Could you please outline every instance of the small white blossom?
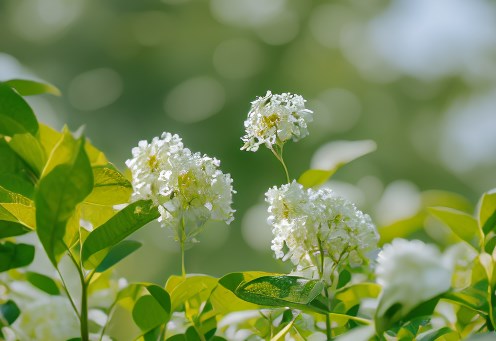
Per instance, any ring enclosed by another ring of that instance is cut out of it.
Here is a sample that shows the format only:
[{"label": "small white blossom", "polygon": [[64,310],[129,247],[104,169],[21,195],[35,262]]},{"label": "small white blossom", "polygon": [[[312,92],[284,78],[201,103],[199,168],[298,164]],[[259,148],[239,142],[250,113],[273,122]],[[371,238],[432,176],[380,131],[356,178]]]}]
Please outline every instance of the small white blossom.
[{"label": "small white blossom", "polygon": [[253,102],[246,121],[244,123],[246,134],[241,138],[245,145],[240,149],[251,151],[257,151],[260,145],[264,144],[269,148],[277,144],[282,144],[291,139],[296,142],[308,135],[307,125],[313,119],[311,110],[305,108],[305,101],[302,96],[294,94],[285,93],[281,94],[272,94],[269,90],[264,97],[259,97]]},{"label": "small white blossom", "polygon": [[273,235],[272,248],[277,258],[290,259],[297,267],[298,272],[309,277],[316,277],[320,261],[321,251],[325,258],[324,271],[323,277],[328,280],[334,265],[348,262],[353,265],[361,264],[368,253],[376,248],[378,240],[378,233],[369,216],[360,212],[350,201],[334,195],[330,189],[322,188],[317,190],[305,189],[294,180],[292,183],[269,189],[266,194],[266,200],[269,204],[269,216],[268,221],[273,227]]},{"label": "small white blossom", "polygon": [[233,219],[234,210],[231,208],[233,191],[231,175],[222,173],[219,169],[220,161],[198,153],[193,153],[188,149],[184,147],[180,137],[169,133],[163,133],[161,138],[156,137],[149,143],[145,141],[140,141],[138,147],[132,149],[133,158],[125,162],[132,173],[132,182],[134,190],[131,200],[150,199],[157,205],[161,215],[160,220],[163,226],[168,227],[178,232],[178,226],[183,223],[189,228],[188,237],[193,239],[205,222],[209,220],[222,220],[230,223]]},{"label": "small white blossom", "polygon": [[391,244],[385,245],[378,257],[378,263],[376,268],[377,282],[383,286],[383,295],[387,296],[382,300],[386,300],[391,303],[382,308],[387,309],[390,305],[398,302],[402,304],[405,312],[419,304],[432,298],[446,291],[450,288],[453,266],[446,261],[437,247],[433,245],[428,245],[419,240],[410,241],[403,239],[394,239]]}]

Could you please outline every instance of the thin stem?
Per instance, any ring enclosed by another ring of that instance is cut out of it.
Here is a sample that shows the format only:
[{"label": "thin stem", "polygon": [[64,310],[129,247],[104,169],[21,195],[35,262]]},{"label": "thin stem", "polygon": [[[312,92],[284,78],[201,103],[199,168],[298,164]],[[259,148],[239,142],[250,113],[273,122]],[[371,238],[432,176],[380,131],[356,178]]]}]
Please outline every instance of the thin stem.
[{"label": "thin stem", "polygon": [[71,305],[75,312],[79,320],[81,320],[81,317],[79,312],[76,306],[75,302],[72,297],[69,291],[68,290],[66,283],[58,267],[55,267],[57,272],[58,273],[63,285],[62,285],[65,292],[69,300]]},{"label": "thin stem", "polygon": [[[325,263],[325,259],[321,240],[319,238],[318,240],[321,264],[320,265],[320,276],[321,280],[324,280],[323,276],[324,276]],[[332,340],[332,329],[331,325],[330,314],[326,313],[326,329],[327,341]],[[327,305],[330,310],[330,299],[328,289],[329,288],[325,287],[324,290],[325,297],[327,298]]]},{"label": "thin stem", "polygon": [[269,148],[271,151],[280,162],[282,164],[286,177],[287,183],[290,183],[290,178],[288,170],[286,165],[283,159],[283,146],[284,145],[280,146],[280,151],[279,153],[275,151],[272,147]]},{"label": "thin stem", "polygon": [[180,239],[181,257],[181,261],[182,277],[184,278],[186,277],[185,262],[185,241],[186,237],[185,230],[184,217],[182,217],[181,220],[181,227],[180,225],[181,231],[180,230],[181,235]]},{"label": "thin stem", "polygon": [[[68,250],[69,257],[75,265],[79,275],[81,284],[81,306],[80,313],[81,341],[89,341],[88,315],[88,292],[89,280],[87,284],[84,272],[83,273],[82,263],[78,263],[70,251]],[[94,272],[89,276],[90,281]]]},{"label": "thin stem", "polygon": [[115,306],[116,306],[116,302],[115,300],[109,308],[108,317],[101,331],[99,339],[100,341],[102,340],[106,330],[113,315]]}]

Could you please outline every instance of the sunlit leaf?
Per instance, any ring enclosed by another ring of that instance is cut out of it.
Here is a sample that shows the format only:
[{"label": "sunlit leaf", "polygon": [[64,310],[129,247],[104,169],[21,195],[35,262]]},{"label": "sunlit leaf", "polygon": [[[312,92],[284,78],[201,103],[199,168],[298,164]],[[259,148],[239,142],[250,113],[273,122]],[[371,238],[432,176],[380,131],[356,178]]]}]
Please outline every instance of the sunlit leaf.
[{"label": "sunlit leaf", "polygon": [[454,209],[442,207],[434,207],[429,209],[430,213],[447,225],[458,237],[476,249],[480,250],[483,237],[476,220],[471,215]]},{"label": "sunlit leaf", "polygon": [[[88,158],[84,150],[84,139],[74,140],[68,133],[64,135],[64,140],[57,150],[68,154],[64,159],[65,163],[59,163],[52,169],[41,179],[35,197],[36,209],[36,219],[37,233],[42,244],[49,258],[55,266],[58,262],[61,255],[67,250],[69,246],[65,244],[64,239],[71,240],[73,236],[66,236],[66,225],[76,211],[76,206],[91,192],[93,183],[93,178],[91,169]],[[52,154],[53,159],[58,157]]]},{"label": "sunlit leaf", "polygon": [[15,89],[20,95],[25,96],[35,95],[42,94],[50,94],[54,95],[59,96],[61,95],[60,90],[51,84],[32,80],[18,79],[14,79],[4,82],[11,87]]},{"label": "sunlit leaf", "polygon": [[24,133],[22,134],[16,134],[8,141],[9,147],[19,155],[31,168],[35,173],[38,177],[40,175],[46,162],[46,158],[44,150],[39,141],[32,135],[28,133]]},{"label": "sunlit leaf", "polygon": [[86,198],[85,202],[102,205],[113,205],[127,203],[132,193],[132,186],[128,180],[110,164],[103,166],[96,166],[92,168],[93,170],[94,183],[93,190],[90,195]]},{"label": "sunlit leaf", "polygon": [[160,214],[151,200],[140,200],[129,205],[120,211],[101,226],[92,231],[88,236],[82,247],[82,258],[83,264],[86,269],[93,269],[98,266],[108,253],[110,248],[117,244],[136,231],[151,221],[158,218]]},{"label": "sunlit leaf", "polygon": [[199,308],[200,304],[208,299],[212,291],[216,286],[218,282],[216,278],[204,275],[190,275],[185,278],[177,276],[171,276],[166,285],[166,289],[170,294],[172,311],[176,311],[187,301],[196,296],[197,302],[197,308]]},{"label": "sunlit leaf", "polygon": [[479,219],[480,227],[486,235],[491,231],[493,231],[496,227],[496,189],[484,194],[480,200],[478,207],[479,207],[478,217]]},{"label": "sunlit leaf", "polygon": [[376,150],[376,143],[371,140],[365,140],[361,141],[336,141],[328,144],[321,148],[316,157],[320,159],[319,164],[320,165],[319,169],[312,169],[308,170],[301,175],[298,180],[299,183],[308,188],[318,186],[328,181],[328,180],[339,168],[360,157],[370,153]]}]

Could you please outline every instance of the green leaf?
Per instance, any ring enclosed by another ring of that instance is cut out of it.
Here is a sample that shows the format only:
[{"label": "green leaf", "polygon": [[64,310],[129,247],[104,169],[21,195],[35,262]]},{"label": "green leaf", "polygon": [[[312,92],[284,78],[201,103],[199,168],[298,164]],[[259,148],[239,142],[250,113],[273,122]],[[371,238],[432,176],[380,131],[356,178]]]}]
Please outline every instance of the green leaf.
[{"label": "green leaf", "polygon": [[9,147],[18,154],[31,168],[35,173],[38,177],[40,175],[46,162],[46,157],[43,148],[38,140],[32,135],[28,133],[21,134],[17,134],[13,135],[9,142]]},{"label": "green leaf", "polygon": [[442,207],[434,207],[429,209],[430,213],[447,225],[459,238],[466,242],[477,250],[481,250],[481,242],[483,239],[482,231],[480,230],[476,220],[469,214],[454,209]]},{"label": "green leaf", "polygon": [[371,140],[364,140],[360,141],[338,141],[330,143],[323,147],[320,153],[325,154],[320,156],[322,169],[311,169],[306,171],[299,177],[298,182],[307,188],[315,187],[323,184],[343,166],[360,157],[368,154],[376,150],[377,147],[375,142]]},{"label": "green leaf", "polygon": [[61,96],[60,90],[54,86],[50,84],[31,80],[19,79],[14,79],[4,82],[16,90],[20,95],[25,96],[35,95],[42,94],[51,94],[57,96]]},{"label": "green leaf", "polygon": [[0,221],[0,239],[4,238],[17,236],[25,234],[32,231],[32,230],[23,225],[22,224],[10,221]]},{"label": "green leaf", "polygon": [[325,287],[322,282],[294,276],[264,276],[242,284],[235,290],[235,294],[242,299],[260,305],[284,307],[285,306],[296,306],[307,305],[319,295]]},{"label": "green leaf", "polygon": [[111,248],[108,253],[102,261],[96,268],[95,272],[103,272],[105,271],[141,247],[142,245],[140,242],[128,240],[124,240]]},{"label": "green leaf", "polygon": [[34,191],[34,186],[35,176],[34,172],[18,154],[14,152],[5,139],[0,139],[0,186],[14,192],[19,193],[31,198]]},{"label": "green leaf", "polygon": [[492,231],[496,228],[496,189],[488,192],[484,194],[480,200],[478,207],[480,208],[478,214],[480,227],[486,235]]},{"label": "green leaf", "polygon": [[167,291],[166,291],[161,287],[157,285],[151,284],[146,286],[147,291],[152,295],[155,299],[168,314],[171,314],[171,298]]},{"label": "green leaf", "polygon": [[12,136],[16,134],[29,133],[35,136],[38,131],[38,123],[32,109],[23,98],[8,85],[0,82],[0,134],[8,136]]},{"label": "green leaf", "polygon": [[33,261],[35,249],[33,245],[25,244],[16,244],[8,241],[0,244],[0,273],[12,269],[27,266]]},{"label": "green leaf", "polygon": [[[215,278],[204,275],[189,275],[185,278],[178,276],[171,276],[166,284],[166,290],[170,292],[171,302],[171,311],[178,311],[181,306],[187,301],[195,297],[199,303],[205,302],[209,298],[212,291],[216,286],[219,281]],[[198,304],[195,308],[199,308]]]},{"label": "green leaf", "polygon": [[153,329],[165,323],[169,320],[170,316],[163,308],[159,302],[151,295],[144,295],[139,298],[135,304],[132,313],[133,319],[137,326],[143,331],[148,331]]},{"label": "green leaf", "polygon": [[50,295],[60,295],[60,291],[58,286],[56,282],[51,278],[45,275],[33,272],[27,272],[26,277],[27,281],[37,288]]},{"label": "green leaf", "polygon": [[0,314],[2,318],[0,320],[0,327],[6,326],[10,325],[16,321],[20,314],[20,310],[14,301],[10,300],[8,300],[8,301],[2,304],[0,304]]},{"label": "green leaf", "polygon": [[39,181],[38,189],[35,194],[37,234],[51,262],[56,266],[61,256],[69,247],[68,243],[73,240],[79,230],[67,229],[67,225],[76,210],[76,206],[83,201],[92,190],[93,178],[90,164],[87,156],[84,150],[84,138],[74,140],[66,132],[65,139],[67,149],[70,150],[70,157],[63,163],[57,165]]},{"label": "green leaf", "polygon": [[351,309],[362,302],[362,300],[371,298],[374,299],[378,297],[381,291],[381,286],[375,283],[357,283],[344,288],[338,291],[335,295],[335,305],[333,308],[333,313],[347,313]]},{"label": "green leaf", "polygon": [[84,243],[82,249],[82,258],[83,264],[86,269],[93,269],[98,266],[108,253],[110,248],[123,240],[128,236],[142,227],[149,222],[158,218],[160,214],[151,200],[140,200],[129,205],[120,211],[105,223],[91,232]]},{"label": "green leaf", "polygon": [[128,202],[133,190],[131,183],[118,171],[110,164],[103,166],[97,166],[93,167],[93,171],[94,183],[93,190],[90,195],[86,198],[85,202],[103,205],[114,205]]},{"label": "green leaf", "polygon": [[442,336],[451,333],[455,332],[454,331],[448,327],[444,327],[442,328],[428,331],[421,334],[417,336],[416,340],[419,341],[434,341],[441,337]]}]

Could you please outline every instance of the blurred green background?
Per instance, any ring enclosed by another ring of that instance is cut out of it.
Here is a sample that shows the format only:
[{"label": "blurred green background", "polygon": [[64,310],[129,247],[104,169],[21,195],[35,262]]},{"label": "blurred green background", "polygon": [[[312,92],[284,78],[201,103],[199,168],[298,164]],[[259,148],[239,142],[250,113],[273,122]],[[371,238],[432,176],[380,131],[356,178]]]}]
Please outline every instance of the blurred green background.
[{"label": "blurred green background", "polygon": [[[353,200],[382,226],[415,214],[421,206],[421,191],[437,189],[459,193],[474,204],[481,193],[496,186],[496,5],[494,1],[476,0],[367,0],[329,1],[289,0],[1,0],[0,5],[0,80],[23,77],[40,78],[58,86],[63,92],[62,98],[44,97],[29,98],[41,120],[60,129],[66,122],[73,131],[84,124],[87,136],[122,170],[131,150],[142,139],[149,140],[163,131],[178,133],[189,148],[222,160],[222,169],[234,177],[236,220],[229,226],[213,223],[206,228],[199,244],[187,253],[187,271],[218,276],[228,272],[246,270],[288,271],[285,265],[273,259],[270,249],[271,232],[266,223],[265,190],[284,181],[282,168],[268,150],[262,148],[256,153],[240,151],[243,126],[251,101],[268,91],[301,93],[315,113],[309,136],[298,143],[289,143],[285,149],[287,163],[293,178],[322,161],[314,154],[329,141],[372,139],[378,143],[378,150],[341,169],[328,185]],[[170,275],[181,273],[178,249],[165,230],[153,223],[134,236],[146,245],[118,268],[119,275],[135,280],[163,283]]]}]

